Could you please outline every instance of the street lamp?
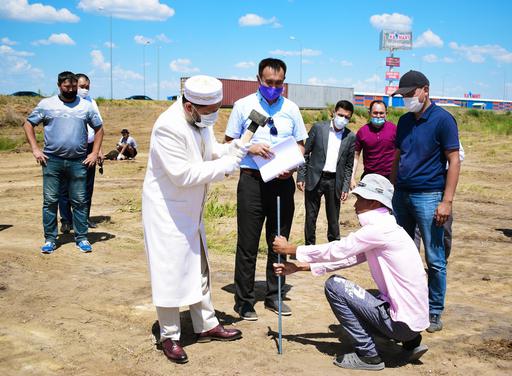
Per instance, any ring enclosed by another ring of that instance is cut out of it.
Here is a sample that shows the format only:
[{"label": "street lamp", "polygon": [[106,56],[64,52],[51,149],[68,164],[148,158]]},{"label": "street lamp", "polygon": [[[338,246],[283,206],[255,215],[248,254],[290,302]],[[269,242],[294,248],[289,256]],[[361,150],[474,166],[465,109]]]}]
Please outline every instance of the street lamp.
[{"label": "street lamp", "polygon": [[[110,11],[109,22],[109,23],[110,45],[109,43],[110,51],[110,99],[112,102],[113,98],[113,62],[112,58],[113,52],[112,28],[112,14]],[[106,9],[103,7],[98,7],[98,11],[102,11]]]},{"label": "street lamp", "polygon": [[302,44],[300,40],[294,36],[290,36],[289,39],[291,40],[295,40],[299,43],[300,51],[300,70],[299,68],[300,74],[300,82],[302,85],[302,71],[303,57],[302,59],[303,53]]},{"label": "street lamp", "polygon": [[145,49],[146,45],[150,44],[150,42],[146,40],[143,45],[143,95],[146,96],[146,66],[145,53]]}]

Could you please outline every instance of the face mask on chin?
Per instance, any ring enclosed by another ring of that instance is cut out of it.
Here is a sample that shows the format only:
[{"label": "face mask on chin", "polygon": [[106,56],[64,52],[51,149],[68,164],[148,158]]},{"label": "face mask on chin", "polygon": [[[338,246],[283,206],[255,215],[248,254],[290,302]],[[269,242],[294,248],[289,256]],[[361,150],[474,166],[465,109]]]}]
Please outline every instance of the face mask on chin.
[{"label": "face mask on chin", "polygon": [[423,108],[424,103],[419,101],[419,97],[414,96],[414,97],[407,98],[403,98],[404,101],[404,105],[409,112],[417,113],[418,112]]}]

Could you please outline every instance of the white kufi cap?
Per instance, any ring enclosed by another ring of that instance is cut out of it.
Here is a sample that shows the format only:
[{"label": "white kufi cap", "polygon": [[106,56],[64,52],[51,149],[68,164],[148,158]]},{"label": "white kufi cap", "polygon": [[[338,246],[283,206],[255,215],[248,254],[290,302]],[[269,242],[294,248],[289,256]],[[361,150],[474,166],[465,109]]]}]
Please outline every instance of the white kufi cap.
[{"label": "white kufi cap", "polygon": [[203,75],[197,75],[187,79],[184,85],[184,95],[187,100],[195,104],[202,105],[212,105],[221,102],[223,97],[222,82],[214,77]]}]

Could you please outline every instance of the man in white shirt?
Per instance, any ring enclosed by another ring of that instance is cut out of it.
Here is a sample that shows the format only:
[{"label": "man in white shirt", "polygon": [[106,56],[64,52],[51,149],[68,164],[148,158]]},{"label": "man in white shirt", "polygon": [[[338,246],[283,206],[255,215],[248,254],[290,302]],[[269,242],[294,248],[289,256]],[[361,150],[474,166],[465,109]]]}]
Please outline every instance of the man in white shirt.
[{"label": "man in white shirt", "polygon": [[305,146],[305,154],[306,164],[299,168],[297,180],[297,188],[305,193],[306,218],[305,223],[305,245],[316,244],[316,224],[321,202],[321,197],[324,196],[328,228],[327,236],[329,241],[340,240],[339,217],[341,202],[347,200],[354,160],[355,140],[355,134],[346,127],[351,119],[354,109],[353,105],[349,101],[341,100],[335,105],[332,120],[315,123],[310,131]]},{"label": "man in white shirt", "polygon": [[118,160],[127,159],[134,159],[137,154],[137,148],[138,146],[134,138],[130,136],[128,129],[122,129],[121,134],[122,136],[119,141],[117,145],[117,150],[119,154],[117,158]]}]

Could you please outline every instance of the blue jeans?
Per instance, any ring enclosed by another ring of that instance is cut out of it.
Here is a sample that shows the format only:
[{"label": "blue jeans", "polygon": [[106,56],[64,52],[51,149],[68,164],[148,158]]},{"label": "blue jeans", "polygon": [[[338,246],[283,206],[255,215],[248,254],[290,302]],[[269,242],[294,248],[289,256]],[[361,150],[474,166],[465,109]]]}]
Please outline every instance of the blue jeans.
[{"label": "blue jeans", "polygon": [[378,355],[373,337],[379,333],[385,337],[394,339],[402,342],[411,340],[418,336],[419,332],[412,331],[404,322],[394,321],[389,316],[388,303],[372,295],[366,290],[354,283],[338,275],[333,275],[325,282],[325,291],[326,297],[335,315],[348,335],[355,350],[358,355],[371,357]]},{"label": "blue jeans", "polygon": [[429,310],[431,314],[441,314],[444,309],[444,305],[446,289],[446,261],[445,248],[443,240],[444,236],[444,230],[443,226],[437,226],[435,222],[434,215],[436,209],[443,197],[443,192],[409,192],[398,190],[395,190],[392,202],[395,216],[399,225],[403,227],[413,240],[415,236],[415,227],[418,226],[424,245],[425,253],[425,257],[428,269],[429,303]]},{"label": "blue jeans", "polygon": [[[58,206],[61,217],[61,222],[66,223],[71,225],[73,223],[72,218],[71,206],[68,189],[68,184],[66,180],[61,184],[60,193]],[[87,218],[89,219],[93,192],[94,188],[95,174],[96,170],[96,166],[87,168],[87,173],[86,185],[87,197],[87,204],[88,214]],[[90,154],[92,152],[93,142],[88,144],[87,154]]]},{"label": "blue jeans", "polygon": [[67,184],[71,206],[73,210],[73,226],[76,242],[87,240],[88,227],[87,220],[88,211],[87,206],[86,184],[87,166],[82,163],[85,158],[71,159],[67,159],[49,155],[46,165],[42,167],[43,173],[43,224],[45,240],[55,242],[58,234],[57,223],[57,210],[60,193],[60,188],[62,184]]}]

